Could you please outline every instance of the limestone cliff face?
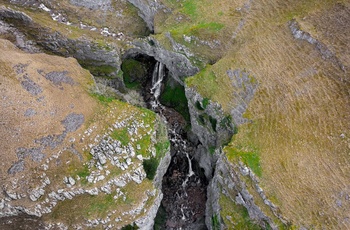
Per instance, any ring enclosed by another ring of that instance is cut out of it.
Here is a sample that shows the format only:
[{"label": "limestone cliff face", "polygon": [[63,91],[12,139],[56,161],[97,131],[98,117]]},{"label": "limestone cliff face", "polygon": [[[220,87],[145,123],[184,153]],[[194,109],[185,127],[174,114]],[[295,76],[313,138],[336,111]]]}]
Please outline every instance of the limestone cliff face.
[{"label": "limestone cliff face", "polygon": [[[237,220],[232,220],[236,217],[231,216],[231,211],[235,209],[234,206],[246,208],[249,218],[259,227],[266,228],[278,229],[278,225],[287,224],[287,222],[280,214],[277,207],[269,200],[266,197],[263,190],[259,186],[259,181],[250,168],[245,165],[241,162],[233,163],[228,160],[222,148],[223,145],[228,143],[235,133],[235,123],[241,124],[247,121],[241,116],[245,111],[246,107],[253,95],[256,85],[251,85],[248,78],[241,78],[240,72],[228,70],[228,74],[233,82],[233,86],[239,87],[246,83],[244,91],[240,92],[237,90],[236,96],[241,98],[237,108],[233,109],[231,115],[226,115],[219,104],[211,102],[208,98],[204,98],[193,88],[186,86],[186,95],[188,102],[191,119],[192,132],[196,135],[200,143],[195,156],[200,165],[205,171],[206,176],[211,179],[207,191],[206,224],[209,229],[220,229],[231,228]],[[227,225],[230,220],[233,225]]]},{"label": "limestone cliff face", "polygon": [[199,69],[193,65],[185,55],[172,51],[170,51],[161,46],[159,42],[155,39],[150,37],[143,40],[137,40],[133,43],[135,47],[127,51],[123,56],[125,58],[130,58],[134,57],[139,54],[147,55],[153,57],[158,61],[164,64],[170,72],[171,76],[182,85],[185,77],[192,76],[197,73]]},{"label": "limestone cliff face", "polygon": [[158,10],[162,8],[161,4],[155,0],[128,0],[128,2],[129,2],[139,9],[139,15],[146,23],[150,31],[154,31],[154,17]]},{"label": "limestone cliff face", "polygon": [[214,155],[214,150],[230,140],[234,132],[234,126],[231,120],[228,116],[225,116],[219,104],[210,102],[208,98],[204,98],[194,89],[186,86],[185,89],[186,96],[188,100],[188,104],[191,120],[192,133],[194,133],[200,141],[201,147],[199,147],[197,151],[196,158],[199,162],[200,165],[205,171],[207,178],[211,178],[212,173],[215,166],[216,157]]},{"label": "limestone cliff face", "polygon": [[[76,58],[84,67],[92,69],[92,71],[97,76],[101,76],[116,77],[120,69],[120,57],[119,50],[108,47],[102,47],[96,43],[93,42],[88,39],[78,39],[74,40],[66,37],[57,31],[53,31],[49,28],[42,27],[26,14],[25,13],[8,8],[2,6],[0,10],[0,19],[5,22],[9,23],[24,36],[24,40],[30,40],[32,46],[37,49],[29,51],[43,51],[61,56]],[[17,45],[21,48],[28,49],[26,45],[22,45],[17,37],[16,38]],[[6,27],[11,27],[8,24],[2,32],[6,33]]]}]

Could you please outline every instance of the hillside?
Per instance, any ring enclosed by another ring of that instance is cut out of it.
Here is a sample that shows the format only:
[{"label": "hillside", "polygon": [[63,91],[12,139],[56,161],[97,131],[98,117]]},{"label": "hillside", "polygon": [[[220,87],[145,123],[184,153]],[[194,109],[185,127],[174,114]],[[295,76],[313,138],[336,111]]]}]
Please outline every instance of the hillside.
[{"label": "hillside", "polygon": [[[298,0],[196,1],[192,0],[64,1],[44,1],[0,1],[0,55],[1,77],[0,144],[2,148],[1,182],[4,193],[0,195],[0,227],[16,228],[5,224],[7,219],[25,212],[47,227],[75,227],[112,229],[135,225],[142,229],[294,229],[350,229],[350,167],[350,2],[345,0],[302,1]],[[191,204],[206,199],[206,209],[199,211],[197,206],[191,211]],[[155,159],[157,168],[151,177],[146,165]],[[184,200],[174,201],[171,188]],[[162,106],[158,107],[152,104],[159,95]],[[155,76],[162,77],[160,82],[155,83]],[[160,83],[158,96],[154,92]]]}]

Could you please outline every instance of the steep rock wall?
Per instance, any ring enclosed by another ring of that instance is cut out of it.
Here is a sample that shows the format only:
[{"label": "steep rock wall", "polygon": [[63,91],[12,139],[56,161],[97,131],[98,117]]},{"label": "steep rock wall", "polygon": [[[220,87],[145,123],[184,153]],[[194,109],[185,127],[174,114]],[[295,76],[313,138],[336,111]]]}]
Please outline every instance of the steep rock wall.
[{"label": "steep rock wall", "polygon": [[128,2],[129,2],[139,9],[139,15],[146,23],[150,31],[154,31],[154,19],[155,15],[160,8],[162,7],[159,2],[158,2],[155,0],[128,0]]},{"label": "steep rock wall", "polygon": [[169,71],[171,76],[178,82],[183,85],[184,77],[192,76],[197,73],[199,69],[193,65],[185,55],[170,51],[164,48],[160,45],[158,41],[150,37],[143,40],[138,40],[133,43],[135,47],[127,51],[123,56],[123,58],[132,58],[140,54],[147,55],[152,57],[156,60],[166,65],[166,66]]},{"label": "steep rock wall", "polygon": [[252,85],[248,85],[249,81],[248,77],[242,79],[239,71],[233,71],[229,70],[228,73],[232,81],[239,80],[231,84],[242,87],[242,81],[245,81],[246,85],[245,90],[236,94],[242,99],[238,106],[232,110],[230,115],[226,115],[219,104],[211,101],[198,93],[195,88],[185,87],[191,119],[192,132],[198,139],[200,143],[197,148],[195,157],[201,166],[205,171],[207,178],[211,179],[207,189],[206,224],[209,229],[220,229],[231,228],[227,223],[233,224],[231,227],[236,225],[240,221],[229,215],[221,216],[235,209],[226,209],[221,200],[226,199],[230,201],[239,210],[246,209],[252,225],[257,225],[263,228],[267,228],[278,229],[278,226],[288,224],[288,222],[279,214],[278,209],[265,195],[263,190],[260,188],[258,179],[251,170],[241,162],[233,163],[228,160],[222,148],[222,146],[228,143],[236,131],[235,123],[241,124],[248,121],[242,116],[254,94],[256,84]]},{"label": "steep rock wall", "polygon": [[[36,47],[28,50],[36,52],[40,51],[66,57],[73,57],[77,59],[81,65],[90,70],[97,76],[105,76],[117,78],[121,63],[119,50],[112,47],[102,47],[98,44],[86,39],[80,39],[74,40],[66,37],[58,32],[53,32],[51,29],[43,27],[36,23],[26,14],[20,11],[16,11],[10,8],[4,7],[0,7],[0,20],[3,21],[13,29],[14,28],[24,36],[21,40],[28,41],[29,39],[31,46]],[[16,45],[20,48],[27,50],[25,42],[19,43],[20,39],[16,38]]]}]

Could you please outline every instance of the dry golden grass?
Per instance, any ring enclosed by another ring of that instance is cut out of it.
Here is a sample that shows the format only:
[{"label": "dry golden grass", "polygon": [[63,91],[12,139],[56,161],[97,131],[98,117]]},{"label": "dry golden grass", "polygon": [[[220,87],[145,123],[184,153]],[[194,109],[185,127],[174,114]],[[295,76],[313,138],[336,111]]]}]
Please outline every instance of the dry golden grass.
[{"label": "dry golden grass", "polygon": [[[18,180],[18,187],[15,191],[27,194],[27,198],[14,201],[10,204],[32,208],[37,203],[30,201],[27,193],[41,185],[41,178],[44,172],[49,179],[51,183],[45,187],[45,194],[39,201],[45,200],[50,192],[68,188],[63,182],[65,176],[70,176],[76,179],[76,186],[86,189],[90,189],[103,186],[108,180],[119,177],[123,174],[132,173],[134,169],[123,171],[109,163],[105,164],[109,171],[104,180],[96,183],[88,183],[85,177],[97,168],[93,167],[89,169],[86,164],[93,158],[89,152],[89,144],[98,144],[94,139],[100,140],[109,130],[115,122],[125,121],[128,128],[133,122],[144,123],[143,127],[139,127],[138,132],[141,139],[132,143],[135,149],[137,144],[141,145],[141,150],[137,150],[137,154],[142,154],[146,159],[152,155],[151,149],[157,148],[151,140],[152,131],[157,130],[156,140],[163,142],[166,137],[166,132],[160,128],[156,114],[148,110],[130,105],[126,103],[91,94],[90,87],[94,85],[90,74],[79,66],[76,60],[71,58],[64,58],[42,54],[29,54],[21,52],[11,43],[0,39],[0,65],[2,70],[0,81],[1,103],[0,118],[0,145],[3,151],[0,175],[1,184],[7,188],[11,186],[13,180]],[[45,221],[60,221],[71,227],[78,222],[96,218],[105,218],[109,213],[112,220],[118,217],[123,217],[123,221],[116,223],[117,228],[131,223],[144,214],[143,212],[136,216],[123,214],[143,205],[146,211],[153,203],[155,196],[149,196],[146,192],[155,190],[152,181],[145,179],[140,185],[132,181],[120,190],[127,196],[125,201],[122,196],[117,199],[112,198],[116,194],[114,186],[112,194],[107,195],[100,191],[99,196],[82,195],[58,203],[51,214],[44,216]],[[28,155],[25,160],[25,170],[14,175],[8,175],[7,171],[18,159],[15,150],[20,147],[28,148],[41,146],[34,140],[50,135],[60,134],[65,130],[61,122],[68,114],[72,113],[83,114],[85,119],[84,123],[77,131],[68,133],[63,142],[55,148],[46,147],[42,150],[46,155],[42,162],[33,162]],[[67,71],[74,81],[73,85],[62,83],[62,88],[56,86],[38,72],[48,73],[54,71]],[[41,94],[33,96],[22,87],[21,83],[24,73],[43,90]],[[36,114],[30,117],[24,115],[27,108],[35,108]],[[134,157],[133,162],[136,167],[142,166],[142,162]],[[24,63],[23,72],[19,71],[13,66]],[[45,171],[41,166],[44,162],[50,167]],[[53,155],[59,155],[58,159],[52,157],[49,163],[45,161]],[[69,148],[73,146],[81,158]],[[87,135],[86,130],[92,130],[91,134]],[[115,136],[118,140],[123,137]],[[74,138],[74,143],[69,142]],[[77,174],[81,179],[77,180]]]},{"label": "dry golden grass", "polygon": [[[20,186],[20,191],[25,193],[39,185],[41,171],[37,167],[42,163],[32,161],[29,155],[25,160],[25,171],[9,176],[8,169],[19,159],[16,154],[16,149],[21,147],[28,148],[33,148],[38,147],[34,140],[50,135],[59,135],[65,130],[61,122],[68,114],[72,113],[83,114],[85,119],[89,119],[98,105],[95,100],[89,97],[89,88],[93,83],[90,73],[81,68],[75,59],[71,58],[63,58],[51,56],[43,54],[30,54],[24,53],[15,48],[13,44],[4,40],[0,40],[0,63],[1,67],[0,90],[1,94],[0,109],[0,146],[2,146],[2,161],[0,171],[1,184],[8,185],[13,181],[18,179]],[[45,74],[54,71],[60,72],[65,71],[74,80],[75,84],[71,85],[62,83],[63,90],[59,87],[54,85],[37,71],[44,71]],[[25,75],[38,85],[42,89],[42,93],[33,96],[20,85]],[[43,151],[47,158],[57,153],[57,149],[47,148]],[[68,134],[62,144],[66,146],[71,145],[68,141],[72,136],[76,138],[77,132],[73,132]],[[14,67],[19,64],[26,65],[23,72],[16,72]],[[32,116],[25,116],[27,109],[33,109],[36,113]],[[26,205],[28,200],[21,200],[19,205]]]},{"label": "dry golden grass", "polygon": [[239,132],[230,145],[257,149],[260,156],[262,172],[261,185],[267,193],[279,206],[283,215],[295,225],[318,229],[322,228],[333,229],[348,228],[350,224],[348,220],[350,207],[345,194],[349,194],[350,172],[350,117],[349,74],[330,61],[324,60],[314,45],[293,38],[287,23],[294,16],[305,21],[302,25],[303,29],[316,28],[311,34],[327,45],[332,50],[345,66],[349,66],[349,28],[346,23],[349,19],[349,3],[342,0],[341,10],[334,4],[338,1],[254,1],[250,12],[246,18],[246,24],[237,36],[229,54],[204,72],[213,72],[215,77],[207,84],[202,83],[206,80],[200,74],[188,82],[206,96],[220,103],[227,112],[236,106],[237,100],[232,95],[234,89],[225,89],[230,83],[226,73],[227,69],[244,69],[256,78],[259,84],[255,97],[249,104],[247,115],[252,120],[252,124],[245,124],[239,127]]}]

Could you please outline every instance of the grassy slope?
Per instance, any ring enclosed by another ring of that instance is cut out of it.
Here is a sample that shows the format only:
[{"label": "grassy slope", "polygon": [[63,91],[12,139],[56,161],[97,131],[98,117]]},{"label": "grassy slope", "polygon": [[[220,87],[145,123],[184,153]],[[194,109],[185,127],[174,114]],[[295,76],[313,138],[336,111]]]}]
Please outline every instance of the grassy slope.
[{"label": "grassy slope", "polygon": [[[224,21],[220,22],[226,25],[219,33],[233,34],[232,30],[226,29],[234,25],[238,27],[240,18],[244,18],[245,24],[234,39],[225,41],[230,46],[227,55],[212,66],[208,66],[196,76],[187,80],[189,86],[197,88],[202,95],[220,103],[228,113],[237,104],[225,70],[232,69],[244,69],[256,78],[259,84],[256,94],[249,106],[245,116],[252,120],[252,124],[245,124],[239,127],[239,133],[225,150],[232,162],[237,160],[232,151],[237,151],[258,154],[262,173],[261,185],[271,199],[275,201],[284,215],[296,225],[319,228],[324,225],[335,229],[348,223],[344,222],[348,214],[349,206],[345,202],[344,193],[349,193],[349,154],[350,150],[349,131],[350,110],[349,97],[349,76],[332,63],[323,59],[315,47],[304,41],[294,40],[286,23],[294,17],[300,20],[304,18],[302,25],[315,37],[327,44],[339,57],[345,66],[349,66],[350,62],[348,55],[349,47],[347,40],[348,28],[337,29],[338,10],[334,10],[335,1],[261,1],[253,1],[249,12],[237,11],[238,6],[242,8],[242,2],[230,3],[227,8],[228,1],[219,1],[217,11],[208,5],[213,12],[209,14],[201,14],[196,17],[210,22],[214,15],[223,14]],[[326,31],[331,27],[333,32],[338,34],[330,35]],[[226,5],[225,10],[221,9],[220,5]],[[206,5],[208,1],[203,1],[202,5]],[[343,3],[350,7],[345,1],[338,1]],[[341,134],[346,135],[342,139]]]},{"label": "grassy slope", "polygon": [[[0,64],[2,71],[0,75],[0,90],[2,94],[0,115],[1,119],[0,142],[4,154],[2,156],[3,162],[0,172],[0,176],[3,186],[10,187],[13,181],[22,180],[26,182],[19,185],[18,191],[26,193],[39,186],[44,173],[50,180],[51,184],[45,187],[45,194],[38,202],[45,200],[50,192],[68,188],[63,182],[64,177],[71,176],[76,179],[76,186],[85,189],[90,189],[104,185],[106,181],[120,176],[127,173],[133,174],[131,169],[123,171],[109,162],[105,166],[110,171],[105,180],[89,184],[85,177],[97,170],[95,166],[87,167],[92,158],[89,145],[96,145],[105,133],[125,144],[131,144],[136,151],[136,155],[140,154],[146,159],[155,155],[158,161],[168,151],[169,145],[165,127],[161,125],[155,113],[146,109],[140,108],[110,98],[90,93],[94,83],[90,73],[80,67],[74,58],[65,58],[43,54],[28,54],[20,51],[13,44],[8,41],[0,39]],[[155,189],[151,180],[145,179],[140,185],[132,181],[121,189],[126,198],[112,199],[116,193],[114,187],[112,194],[108,195],[100,191],[99,196],[81,195],[58,203],[51,213],[43,217],[46,221],[61,221],[69,226],[89,219],[104,218],[110,213],[113,223],[116,217],[123,216],[123,220],[115,225],[119,227],[132,223],[135,219],[143,215],[143,212],[135,217],[124,217],[121,213],[131,211],[145,202],[145,210],[152,206],[155,196],[147,195],[147,191],[151,191]],[[68,134],[61,144],[54,148],[44,147],[43,151],[46,155],[42,162],[31,161],[29,155],[25,160],[25,170],[14,175],[8,175],[7,171],[18,158],[15,150],[20,147],[28,148],[38,147],[35,140],[48,135],[56,135],[62,133],[64,129],[61,123],[67,115],[73,113],[84,115],[84,122],[78,130]],[[67,71],[67,75],[71,76],[75,83],[71,85],[63,83],[60,87],[56,86],[39,74],[40,70],[46,73],[54,71]],[[20,86],[24,75],[41,87],[42,93],[36,96],[31,95]],[[31,207],[37,203],[30,201],[27,194],[26,198],[12,201],[12,205]],[[144,126],[138,128],[138,135],[133,136],[123,131],[135,126],[135,122]],[[132,160],[135,167],[142,166],[142,162],[135,156]],[[125,121],[125,127],[113,128],[113,123]],[[25,116],[27,109],[35,109],[35,114],[31,117]],[[23,64],[24,73],[14,69],[17,64]],[[45,162],[50,169],[44,170],[42,166]],[[70,147],[74,148],[76,152],[72,151]],[[57,159],[53,155],[60,155]],[[89,135],[86,130],[91,130]],[[1,199],[6,195],[2,194]]]}]

